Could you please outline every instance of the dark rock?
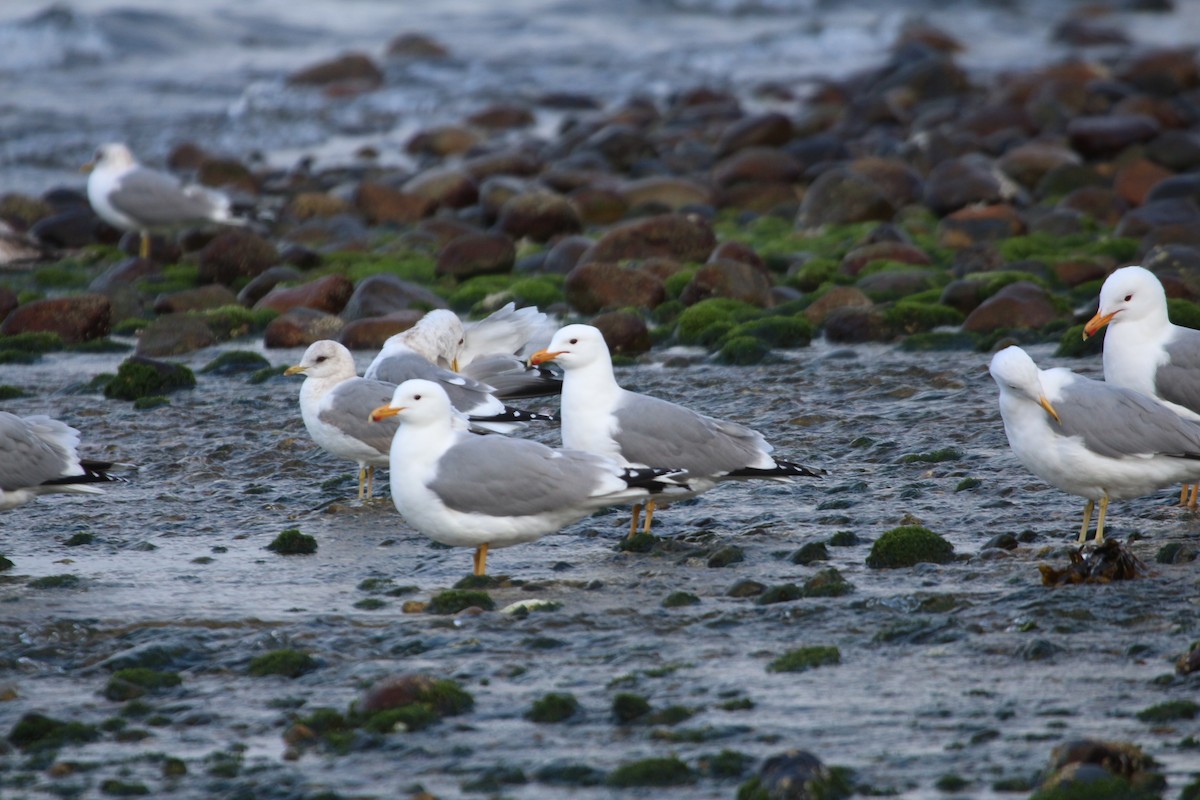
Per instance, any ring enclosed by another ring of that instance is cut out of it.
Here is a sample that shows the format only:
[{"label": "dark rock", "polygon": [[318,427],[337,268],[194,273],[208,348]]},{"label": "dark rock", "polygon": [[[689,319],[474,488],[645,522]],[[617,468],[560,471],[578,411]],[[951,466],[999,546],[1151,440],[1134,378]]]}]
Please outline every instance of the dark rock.
[{"label": "dark rock", "polygon": [[494,151],[468,157],[462,163],[463,168],[478,182],[494,176],[521,177],[531,177],[540,173],[544,165],[538,154],[527,149],[515,148]]},{"label": "dark rock", "polygon": [[932,264],[930,256],[920,248],[908,243],[891,241],[881,241],[860,245],[847,252],[839,267],[839,273],[856,277],[870,262],[882,260],[923,266]]},{"label": "dark rock", "polygon": [[503,232],[515,240],[527,238],[537,242],[545,242],[558,236],[577,234],[582,230],[582,222],[574,206],[560,194],[544,190],[536,190],[518,194],[508,200],[501,206],[497,226]]},{"label": "dark rock", "polygon": [[419,130],[405,143],[405,151],[412,154],[442,158],[467,152],[479,144],[481,140],[480,134],[463,126],[455,125],[441,125]]},{"label": "dark rock", "polygon": [[0,321],[3,321],[10,312],[17,307],[19,303],[17,294],[14,290],[6,286],[0,286]]},{"label": "dark rock", "polygon": [[1172,175],[1159,181],[1150,189],[1145,198],[1146,202],[1150,202],[1180,198],[1189,199],[1200,204],[1200,176],[1193,174]]},{"label": "dark rock", "polygon": [[1115,156],[1132,145],[1148,142],[1157,136],[1162,128],[1154,118],[1139,114],[1105,116],[1083,116],[1072,118],[1067,127],[1067,134],[1071,147],[1086,158],[1099,159]]},{"label": "dark rock", "polygon": [[362,214],[369,224],[375,225],[385,223],[405,224],[415,222],[431,215],[438,204],[432,198],[404,192],[376,183],[363,182],[355,189],[354,200],[355,208]]},{"label": "dark rock", "polygon": [[813,753],[794,749],[768,757],[760,768],[756,779],[761,796],[774,800],[813,800],[826,797],[848,797],[851,793],[851,787],[842,785],[847,781],[830,771]]},{"label": "dark rock", "polygon": [[285,348],[304,347],[322,339],[337,339],[344,325],[341,319],[334,315],[308,308],[295,308],[272,320],[267,326],[264,332],[264,346],[271,348]]},{"label": "dark rock", "polygon": [[760,582],[749,579],[744,579],[735,583],[727,590],[726,595],[730,597],[740,598],[753,597],[761,595],[765,592],[767,587]]},{"label": "dark rock", "polygon": [[224,189],[251,195],[257,195],[260,189],[258,182],[251,170],[239,161],[226,158],[205,158],[195,172],[195,180],[199,185]]},{"label": "dark rock", "polygon": [[776,112],[765,112],[744,117],[732,123],[723,130],[717,142],[717,154],[722,156],[751,147],[777,147],[786,143],[792,138],[793,130],[791,120],[783,114]]},{"label": "dark rock", "polygon": [[437,257],[436,272],[439,276],[449,276],[462,280],[480,275],[505,274],[512,271],[516,257],[516,249],[512,239],[505,235],[489,233],[472,233],[454,239],[443,248]]},{"label": "dark rock", "polygon": [[1044,289],[1028,281],[1020,281],[1008,285],[984,301],[968,315],[962,326],[965,331],[981,333],[1014,328],[1040,328],[1060,318],[1060,313]]},{"label": "dark rock", "polygon": [[827,133],[817,133],[795,139],[781,149],[793,158],[802,175],[820,166],[848,160],[851,155],[843,138]]},{"label": "dark rock", "polygon": [[466,120],[468,124],[489,130],[497,131],[510,130],[528,127],[535,123],[536,119],[531,109],[524,105],[512,103],[495,103],[469,115]]},{"label": "dark rock", "polygon": [[710,225],[705,221],[692,215],[664,214],[617,225],[604,234],[581,258],[580,263],[597,262],[615,262],[661,256],[685,262],[704,262],[716,245],[716,237]]},{"label": "dark rock", "polygon": [[761,269],[739,261],[724,260],[705,264],[697,270],[692,279],[680,294],[680,300],[686,305],[692,305],[710,297],[723,297],[738,300],[762,307],[768,307],[772,302],[771,281]]},{"label": "dark rock", "polygon": [[1180,172],[1200,168],[1200,137],[1193,131],[1167,129],[1145,146],[1145,154],[1147,158],[1173,172]]},{"label": "dark rock", "polygon": [[1124,215],[1112,234],[1119,237],[1141,238],[1156,229],[1177,226],[1193,227],[1200,226],[1200,205],[1188,198],[1168,198],[1170,199],[1148,201],[1142,206],[1131,210]]},{"label": "dark rock", "polygon": [[415,309],[393,311],[387,315],[356,319],[347,323],[338,336],[338,341],[351,350],[379,350],[390,336],[410,328],[425,315],[426,311]]},{"label": "dark rock", "polygon": [[449,54],[448,48],[425,34],[416,32],[405,32],[394,37],[388,44],[385,51],[389,58],[419,60],[446,58]]},{"label": "dark rock", "polygon": [[618,355],[635,356],[650,351],[652,344],[650,334],[644,319],[638,314],[626,311],[614,311],[600,314],[591,320],[591,324],[600,330],[611,352]]},{"label": "dark rock", "polygon": [[639,160],[655,158],[658,154],[654,141],[646,134],[630,125],[616,123],[604,126],[589,136],[582,145],[584,149],[601,154],[615,172],[628,172]]},{"label": "dark rock", "polygon": [[200,287],[159,295],[153,303],[153,310],[158,314],[169,314],[179,312],[217,308],[224,306],[237,304],[237,296],[228,288],[220,284],[210,284]]},{"label": "dark rock", "polygon": [[662,282],[650,273],[614,263],[591,262],[580,264],[567,275],[564,284],[564,295],[568,303],[580,313],[593,314],[605,309],[626,307],[655,308],[667,299],[667,292]]},{"label": "dark rock", "polygon": [[343,275],[334,273],[297,286],[273,288],[254,305],[254,309],[271,309],[281,313],[300,307],[315,309],[333,314],[340,313],[354,292],[354,284]]},{"label": "dark rock", "polygon": [[6,193],[0,196],[0,220],[8,224],[17,232],[26,232],[36,221],[55,214],[55,208],[45,200],[17,193]]},{"label": "dark rock", "polygon": [[93,279],[89,285],[89,290],[107,295],[120,289],[133,289],[140,281],[150,281],[163,275],[161,264],[149,259],[129,258],[111,265]]},{"label": "dark rock", "polygon": [[1078,259],[1071,259],[1057,262],[1053,265],[1052,270],[1059,282],[1066,286],[1073,287],[1089,282],[1102,280],[1109,271],[1105,264],[1094,261]]},{"label": "dark rock", "polygon": [[938,302],[949,307],[958,310],[966,316],[982,302],[985,289],[985,284],[981,281],[957,279],[946,285],[943,289]]},{"label": "dark rock", "polygon": [[673,176],[651,176],[624,183],[620,194],[631,209],[655,208],[677,211],[691,207],[712,205],[713,195],[709,188],[695,181]]},{"label": "dark rock", "polygon": [[940,271],[924,269],[913,269],[907,270],[895,269],[876,272],[859,279],[856,284],[858,289],[877,302],[884,302],[898,299],[937,287],[940,282]]},{"label": "dark rock", "polygon": [[803,312],[806,319],[816,327],[821,327],[830,313],[838,309],[849,307],[858,307],[866,309],[872,309],[874,303],[864,292],[857,288],[846,286],[834,286],[811,303]]},{"label": "dark rock", "polygon": [[741,150],[719,162],[713,169],[713,181],[717,186],[726,188],[742,184],[762,184],[781,183],[789,185],[799,183],[803,177],[802,166],[794,157],[784,150],[764,147],[753,147]]},{"label": "dark rock", "polygon": [[844,167],[835,167],[822,173],[809,187],[801,203],[799,224],[804,227],[818,227],[822,225],[836,225],[875,220],[886,221],[893,217],[896,209],[883,189],[870,178]]},{"label": "dark rock", "polygon": [[348,322],[359,319],[382,316],[401,311],[412,309],[423,311],[446,307],[445,300],[425,287],[386,273],[376,273],[359,281],[341,313],[341,317]]},{"label": "dark rock", "polygon": [[1024,232],[1024,223],[1017,211],[1006,203],[993,205],[975,205],[955,210],[944,217],[938,224],[938,243],[943,246],[953,248],[963,248],[986,242],[1006,240]]},{"label": "dark rock", "polygon": [[588,225],[613,225],[624,218],[629,209],[628,205],[623,196],[615,188],[600,186],[583,186],[570,191],[569,198],[584,223]]},{"label": "dark rock", "polygon": [[1077,211],[1107,227],[1116,225],[1128,209],[1128,205],[1112,188],[1091,186],[1074,190],[1060,200],[1057,207]]},{"label": "dark rock", "polygon": [[1081,161],[1079,155],[1069,148],[1057,143],[1038,141],[1030,141],[1009,150],[999,158],[997,165],[1007,176],[1028,189],[1034,189],[1050,171],[1058,167],[1078,165]]},{"label": "dark rock", "polygon": [[293,85],[319,86],[327,89],[335,88],[347,91],[362,91],[378,88],[383,82],[384,76],[381,70],[368,56],[358,53],[348,53],[339,57],[304,68],[293,73],[288,77],[287,82]]},{"label": "dark rock", "polygon": [[763,259],[750,244],[735,240],[727,240],[717,245],[710,255],[708,261],[713,264],[722,261],[734,261],[749,265],[769,276],[769,271]]},{"label": "dark rock", "polygon": [[56,333],[66,343],[78,343],[106,336],[110,332],[111,316],[110,301],[104,295],[92,293],[66,297],[36,300],[18,306],[7,314],[0,326],[0,334],[9,335],[34,332]]},{"label": "dark rock", "polygon": [[577,266],[581,257],[594,243],[589,237],[581,236],[568,236],[561,239],[552,246],[543,261],[541,271],[548,273],[565,275]]},{"label": "dark rock", "polygon": [[947,160],[935,166],[931,171],[925,183],[923,203],[939,216],[944,216],[971,204],[999,202],[1003,199],[1000,182],[993,173],[993,166],[987,159],[972,155]]},{"label": "dark rock", "polygon": [[207,323],[199,316],[182,313],[170,313],[152,320],[140,333],[135,351],[138,355],[152,358],[183,355],[217,343],[217,337]]},{"label": "dark rock", "polygon": [[198,258],[199,278],[202,282],[213,282],[230,285],[240,278],[253,278],[279,263],[278,253],[271,243],[253,232],[241,229],[233,229],[220,232],[200,253]]},{"label": "dark rock", "polygon": [[[274,288],[277,284],[287,282],[297,282],[303,278],[303,273],[293,266],[281,265],[268,268],[250,281],[237,295],[238,302],[244,306],[251,307]],[[286,253],[283,260],[287,260]]]},{"label": "dark rock", "polygon": [[50,247],[62,249],[71,249],[80,248],[97,242],[108,243],[116,242],[120,235],[115,229],[100,220],[89,207],[73,207],[39,219],[29,227],[28,234],[33,240]]},{"label": "dark rock", "polygon": [[918,202],[923,196],[925,181],[921,174],[910,165],[898,158],[886,158],[870,156],[854,159],[849,166],[854,172],[871,180],[887,197],[892,206],[896,208]]},{"label": "dark rock", "polygon": [[464,208],[477,202],[479,194],[476,180],[464,169],[453,167],[437,167],[418,174],[406,181],[401,188],[404,193],[431,201],[438,207],[454,209]]},{"label": "dark rock", "polygon": [[874,341],[886,341],[891,339],[892,335],[882,312],[874,307],[854,306],[844,306],[829,310],[825,318],[823,327],[827,341],[839,343],[858,343]]}]

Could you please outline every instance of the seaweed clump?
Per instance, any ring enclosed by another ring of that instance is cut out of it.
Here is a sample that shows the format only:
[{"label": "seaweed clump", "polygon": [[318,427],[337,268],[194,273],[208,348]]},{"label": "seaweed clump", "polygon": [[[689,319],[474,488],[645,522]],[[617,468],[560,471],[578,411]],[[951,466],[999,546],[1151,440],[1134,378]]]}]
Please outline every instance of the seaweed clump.
[{"label": "seaweed clump", "polygon": [[912,566],[919,563],[946,563],[952,560],[954,556],[953,546],[938,534],[922,526],[916,525],[905,525],[887,531],[874,543],[866,560],[867,567],[876,568],[892,568]]}]

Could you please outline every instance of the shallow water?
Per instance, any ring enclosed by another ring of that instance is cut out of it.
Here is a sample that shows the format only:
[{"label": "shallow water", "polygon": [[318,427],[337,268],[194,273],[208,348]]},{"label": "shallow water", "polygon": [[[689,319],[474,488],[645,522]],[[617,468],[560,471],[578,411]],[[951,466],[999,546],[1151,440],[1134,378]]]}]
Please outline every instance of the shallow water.
[{"label": "shallow water", "polygon": [[[829,470],[823,480],[727,485],[656,516],[656,532],[680,544],[676,553],[628,554],[613,550],[628,520],[624,510],[602,514],[537,543],[492,552],[488,569],[515,582],[490,592],[499,607],[530,598],[560,601],[561,609],[520,618],[498,612],[453,617],[402,613],[405,599],[427,599],[469,573],[469,550],[439,548],[407,529],[391,504],[355,502],[353,469],[315,449],[305,435],[296,404],[298,379],[277,378],[256,387],[237,377],[199,376],[198,389],[173,395],[171,406],[138,413],[125,403],[59,390],[118,364],[120,356],[56,355],[29,367],[6,367],[3,379],[35,394],[3,405],[15,413],[51,412],[82,429],[87,453],[139,465],[129,481],[96,498],[50,497],[0,516],[0,548],[17,566],[0,576],[0,684],[15,688],[17,698],[0,704],[0,732],[28,711],[99,724],[123,707],[103,698],[107,659],[152,645],[175,647],[183,686],[146,698],[164,718],[140,743],[119,743],[110,733],[95,744],[64,748],[58,759],[84,766],[59,778],[17,753],[0,754],[0,795],[52,797],[73,786],[89,797],[107,777],[146,785],[154,797],[307,797],[325,788],[353,797],[401,797],[416,782],[440,798],[468,796],[461,785],[500,765],[522,768],[530,782],[503,786],[503,796],[525,798],[649,796],[634,790],[552,786],[531,777],[549,762],[583,763],[604,771],[642,757],[676,755],[695,768],[701,756],[729,748],[759,758],[796,746],[857,771],[861,782],[911,798],[945,797],[934,781],[952,772],[971,782],[961,797],[1013,797],[990,788],[997,779],[1034,777],[1057,742],[1087,736],[1135,741],[1165,765],[1173,798],[1200,768],[1200,750],[1179,747],[1196,723],[1156,726],[1136,720],[1137,711],[1169,699],[1195,698],[1196,679],[1161,679],[1197,636],[1200,584],[1195,565],[1154,565],[1154,553],[1167,542],[1196,542],[1198,518],[1171,506],[1172,491],[1112,506],[1110,535],[1141,534],[1132,550],[1154,568],[1148,578],[1103,586],[1042,588],[1037,563],[1063,564],[1083,504],[1026,474],[1007,450],[983,354],[906,354],[881,345],[837,350],[819,342],[777,364],[748,369],[650,364],[620,369],[621,382],[763,430],[782,454]],[[282,736],[291,716],[323,705],[343,709],[374,679],[401,671],[453,676],[476,697],[475,710],[418,733],[390,735],[379,749],[285,760]],[[963,559],[950,565],[876,571],[863,566],[869,545],[830,549],[831,562],[797,567],[786,558],[799,546],[847,529],[870,541],[911,515],[948,538]],[[857,589],[852,595],[763,606],[725,594],[739,579],[798,584],[827,565],[837,567]],[[676,726],[616,726],[609,717],[612,697],[621,690],[642,693],[655,708],[684,705],[698,713]],[[246,677],[250,657],[282,646],[310,651],[322,666],[297,680]],[[785,651],[803,645],[837,645],[842,663],[801,673],[769,673],[765,665]],[[534,700],[551,691],[574,693],[585,711],[577,721],[539,726],[522,718]],[[281,557],[263,547],[290,526],[317,538],[314,556]],[[704,778],[694,787],[652,790],[655,798],[733,797],[737,781]],[[1029,530],[1037,539],[1011,552],[981,549],[992,534]],[[722,544],[737,544],[746,558],[720,570],[706,566],[707,555]],[[372,577],[417,588],[400,598],[369,594],[359,584]],[[963,457],[943,463],[901,463],[902,456],[951,446]],[[34,589],[28,580],[65,573],[82,579],[76,588]],[[153,753],[183,758],[190,774],[166,780]],[[679,589],[701,597],[699,605],[666,610],[662,598]],[[237,778],[208,774],[221,757],[242,759]],[[64,541],[79,531],[94,533],[95,543],[68,548]],[[295,363],[300,351],[267,351],[273,364]],[[740,697],[754,701],[751,710],[723,710],[720,704]],[[371,595],[387,603],[374,611],[355,606]],[[216,354],[210,349],[186,360],[199,368]],[[982,481],[974,490],[954,491],[965,476]],[[1061,363],[1034,347],[1042,366]],[[1096,374],[1098,362],[1069,364]]]}]

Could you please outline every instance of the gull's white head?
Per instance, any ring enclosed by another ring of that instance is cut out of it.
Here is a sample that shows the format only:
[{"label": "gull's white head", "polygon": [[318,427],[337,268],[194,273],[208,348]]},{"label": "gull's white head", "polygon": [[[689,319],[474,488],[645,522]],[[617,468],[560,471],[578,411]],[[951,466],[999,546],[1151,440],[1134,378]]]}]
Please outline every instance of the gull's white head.
[{"label": "gull's white head", "polygon": [[421,355],[431,362],[444,367],[454,367],[462,351],[465,338],[464,327],[460,318],[452,311],[445,309],[435,309],[425,314],[414,326],[390,339],[389,344],[393,340]]},{"label": "gull's white head", "polygon": [[377,421],[393,416],[398,417],[403,424],[422,425],[433,423],[440,419],[450,418],[453,414],[453,409],[448,396],[442,386],[434,382],[421,379],[410,379],[398,385],[389,404],[375,409],[371,414],[371,419]]},{"label": "gull's white head", "polygon": [[580,324],[572,324],[559,329],[545,349],[533,354],[530,359],[530,363],[535,365],[550,361],[558,363],[565,370],[589,365],[601,361],[611,361],[608,346],[600,330],[592,326]]},{"label": "gull's white head", "polygon": [[994,354],[989,366],[989,372],[999,387],[1002,396],[1015,397],[1039,405],[1058,421],[1058,414],[1045,396],[1040,377],[1040,370],[1030,356],[1018,346],[1010,346]]},{"label": "gull's white head", "polygon": [[357,377],[357,373],[352,355],[346,347],[336,341],[328,340],[319,340],[308,347],[299,363],[286,369],[284,375],[304,374],[308,377],[320,379]]},{"label": "gull's white head", "polygon": [[1105,281],[1100,291],[1098,312],[1085,326],[1085,337],[1093,335],[1107,324],[1132,323],[1149,320],[1160,323],[1169,323],[1165,291],[1160,281],[1151,271],[1139,266],[1129,266],[1114,271]]},{"label": "gull's white head", "polygon": [[95,152],[92,161],[84,169],[121,170],[137,165],[137,161],[127,146],[122,143],[106,143],[99,146]]}]

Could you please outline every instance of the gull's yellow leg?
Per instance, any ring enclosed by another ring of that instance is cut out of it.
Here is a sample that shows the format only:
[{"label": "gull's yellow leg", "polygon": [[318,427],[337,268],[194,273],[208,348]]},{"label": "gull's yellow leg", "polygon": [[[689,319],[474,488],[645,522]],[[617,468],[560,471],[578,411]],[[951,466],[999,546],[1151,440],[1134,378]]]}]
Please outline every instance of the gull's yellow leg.
[{"label": "gull's yellow leg", "polygon": [[1189,492],[1192,488],[1192,485],[1186,483],[1181,486],[1181,492],[1179,504],[1181,506],[1186,506],[1189,498]]},{"label": "gull's yellow leg", "polygon": [[482,576],[486,574],[486,563],[488,548],[488,544],[484,543],[476,548],[473,559],[474,571],[474,576]]},{"label": "gull's yellow leg", "polygon": [[1079,535],[1078,542],[1082,543],[1086,542],[1088,529],[1095,504],[1093,500],[1088,499],[1084,510],[1083,521]]},{"label": "gull's yellow leg", "polygon": [[149,258],[150,254],[150,234],[147,232],[142,232],[140,241],[139,254],[141,258]]},{"label": "gull's yellow leg", "polygon": [[372,465],[366,467],[367,483],[367,498],[369,499],[373,498],[373,483],[375,471],[375,467]]},{"label": "gull's yellow leg", "polygon": [[1103,530],[1108,502],[1109,498],[1105,494],[1100,500],[1096,534],[1095,543],[1098,544],[1104,541],[1104,537]]},{"label": "gull's yellow leg", "polygon": [[643,506],[640,504],[635,504],[631,510],[631,524],[629,533],[627,538],[633,538],[637,533],[642,510]]},{"label": "gull's yellow leg", "polygon": [[1187,505],[1188,508],[1194,510],[1197,508],[1198,499],[1198,495],[1200,495],[1200,483],[1190,484],[1190,493]]},{"label": "gull's yellow leg", "polygon": [[650,535],[650,533],[653,515],[657,504],[652,500],[650,500],[646,503],[645,508],[646,512],[645,521],[643,532]]},{"label": "gull's yellow leg", "polygon": [[360,466],[358,473],[358,499],[361,500],[364,498],[364,488],[366,476],[366,470],[365,466]]}]

